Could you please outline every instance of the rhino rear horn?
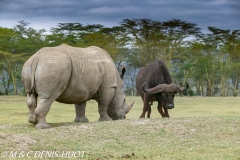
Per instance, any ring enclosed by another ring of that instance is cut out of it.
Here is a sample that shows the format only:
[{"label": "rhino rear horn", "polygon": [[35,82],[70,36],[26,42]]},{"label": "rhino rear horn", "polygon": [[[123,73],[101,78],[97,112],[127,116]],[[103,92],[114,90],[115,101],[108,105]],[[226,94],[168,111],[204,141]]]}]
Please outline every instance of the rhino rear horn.
[{"label": "rhino rear horn", "polygon": [[189,85],[186,81],[186,86],[183,88],[178,88],[177,92],[180,93],[182,93],[188,89]]}]

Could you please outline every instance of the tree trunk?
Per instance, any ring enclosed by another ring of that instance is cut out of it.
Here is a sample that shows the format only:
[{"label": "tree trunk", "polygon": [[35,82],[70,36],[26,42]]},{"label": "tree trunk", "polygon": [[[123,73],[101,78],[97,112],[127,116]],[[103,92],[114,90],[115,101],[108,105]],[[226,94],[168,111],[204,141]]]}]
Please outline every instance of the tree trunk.
[{"label": "tree trunk", "polygon": [[199,95],[202,96],[204,95],[204,92],[203,87],[204,89],[203,85],[202,80],[199,80]]},{"label": "tree trunk", "polygon": [[15,94],[17,94],[17,90],[16,79],[13,72],[11,70],[11,77],[14,89]]},{"label": "tree trunk", "polygon": [[235,88],[233,92],[233,97],[237,97],[238,96],[239,82],[239,76],[236,77],[235,86],[234,84]]},{"label": "tree trunk", "polygon": [[134,79],[135,81],[134,77],[131,77],[132,89],[132,96],[136,95],[135,94],[135,92],[134,87],[135,89],[134,84]]},{"label": "tree trunk", "polygon": [[211,82],[210,84],[209,80],[207,80],[207,89],[206,87],[207,91],[207,96],[211,96],[212,95]]},{"label": "tree trunk", "polygon": [[6,77],[7,79],[7,83],[6,81],[4,73],[4,71],[2,71],[2,80],[4,88],[5,94],[6,95],[10,94],[9,93],[10,79],[11,81],[10,76]]}]

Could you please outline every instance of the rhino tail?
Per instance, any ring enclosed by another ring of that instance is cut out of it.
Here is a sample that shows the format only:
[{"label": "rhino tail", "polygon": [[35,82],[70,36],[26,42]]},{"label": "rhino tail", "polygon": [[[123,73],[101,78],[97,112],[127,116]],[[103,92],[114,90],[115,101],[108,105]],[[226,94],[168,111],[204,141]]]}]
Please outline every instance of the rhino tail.
[{"label": "rhino tail", "polygon": [[36,87],[35,84],[35,74],[37,66],[39,61],[38,57],[35,57],[32,62],[31,67],[31,88],[29,94],[35,93],[36,92],[35,87]]}]

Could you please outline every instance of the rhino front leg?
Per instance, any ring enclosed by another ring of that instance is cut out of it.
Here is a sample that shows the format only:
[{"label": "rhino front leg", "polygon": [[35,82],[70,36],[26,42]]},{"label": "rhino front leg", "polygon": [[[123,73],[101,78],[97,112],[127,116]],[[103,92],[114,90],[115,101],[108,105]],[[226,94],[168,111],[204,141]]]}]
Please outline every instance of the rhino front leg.
[{"label": "rhino front leg", "polygon": [[45,128],[50,128],[50,124],[49,126],[46,122],[46,116],[49,111],[50,108],[52,103],[53,103],[54,100],[48,99],[40,99],[37,107],[34,113],[35,114],[37,119],[37,123],[36,128],[44,129]]},{"label": "rhino front leg", "polygon": [[82,103],[74,104],[75,106],[76,117],[74,121],[75,122],[88,122],[90,121],[86,118],[85,114],[86,102],[84,102]]},{"label": "rhino front leg", "polygon": [[37,106],[37,99],[36,94],[33,93],[33,94],[28,93],[27,96],[27,105],[29,109],[29,113],[28,120],[30,123],[36,124],[37,122],[36,115],[35,117],[34,112]]},{"label": "rhino front leg", "polygon": [[99,121],[106,121],[113,120],[108,116],[107,111],[108,107],[113,98],[115,90],[115,88],[110,88],[108,89],[104,89],[100,95],[101,95],[101,96],[98,102],[98,108],[100,116]]}]

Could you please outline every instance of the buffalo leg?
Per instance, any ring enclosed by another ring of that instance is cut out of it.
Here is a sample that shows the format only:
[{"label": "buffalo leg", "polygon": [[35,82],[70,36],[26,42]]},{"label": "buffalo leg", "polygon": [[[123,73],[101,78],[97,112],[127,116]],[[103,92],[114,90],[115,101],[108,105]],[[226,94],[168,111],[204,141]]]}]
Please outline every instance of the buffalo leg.
[{"label": "buffalo leg", "polygon": [[35,114],[37,119],[37,123],[36,128],[41,128],[39,129],[48,128],[51,127],[47,124],[46,123],[46,116],[54,100],[50,99],[42,98],[40,98],[38,105],[35,111],[34,110],[34,114]]},{"label": "buffalo leg", "polygon": [[162,118],[166,117],[165,116],[165,113],[163,112],[162,107],[160,104],[161,103],[158,103],[158,107],[157,107],[160,114],[161,114]]},{"label": "buffalo leg", "polygon": [[37,106],[37,98],[36,94],[32,94],[28,93],[27,96],[27,105],[29,109],[29,113],[28,120],[30,123],[36,124],[37,122],[36,115],[35,117],[34,112]]},{"label": "buffalo leg", "polygon": [[100,116],[99,121],[106,121],[113,120],[108,116],[107,111],[109,104],[111,101],[113,97],[115,90],[115,88],[107,88],[109,89],[105,89],[101,92],[101,96],[99,100],[98,101],[98,109]]},{"label": "buffalo leg", "polygon": [[[143,101],[144,102],[143,111],[140,117],[141,118],[145,118],[145,115],[148,110],[149,106],[149,98],[147,94],[144,94]],[[150,113],[149,116],[150,118]]]},{"label": "buffalo leg", "polygon": [[170,117],[168,113],[168,109],[165,109],[164,107],[165,117]]},{"label": "buffalo leg", "polygon": [[86,102],[84,102],[82,103],[74,104],[75,106],[76,117],[74,121],[75,122],[88,122],[90,121],[86,118],[85,114]]},{"label": "buffalo leg", "polygon": [[149,103],[148,107],[147,118],[150,118],[151,110],[151,105]]}]

